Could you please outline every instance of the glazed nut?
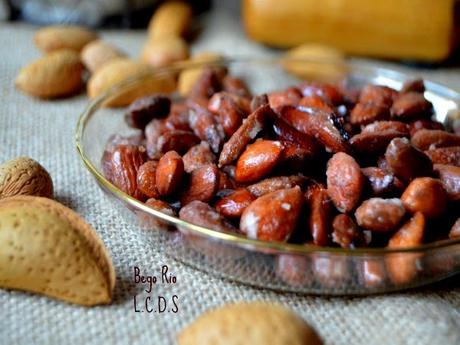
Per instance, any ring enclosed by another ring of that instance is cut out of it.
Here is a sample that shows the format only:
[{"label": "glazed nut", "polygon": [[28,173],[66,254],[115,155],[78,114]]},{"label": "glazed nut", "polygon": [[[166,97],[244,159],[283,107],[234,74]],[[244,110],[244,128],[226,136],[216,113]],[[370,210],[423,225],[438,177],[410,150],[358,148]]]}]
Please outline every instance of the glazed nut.
[{"label": "glazed nut", "polygon": [[312,185],[307,190],[305,197],[309,205],[310,211],[308,222],[309,227],[314,245],[325,246],[329,243],[329,235],[331,231],[331,217],[332,213],[331,202],[326,189],[320,185]]},{"label": "glazed nut", "polygon": [[256,198],[248,190],[243,188],[235,191],[231,194],[222,198],[217,202],[215,206],[218,212],[224,216],[230,218],[240,218],[243,212]]},{"label": "glazed nut", "polygon": [[435,164],[434,169],[447,193],[449,199],[456,201],[460,200],[460,167],[448,165]]},{"label": "glazed nut", "polygon": [[460,146],[460,136],[441,130],[421,129],[414,134],[411,139],[411,144],[420,150],[426,150],[444,147]]},{"label": "glazed nut", "polygon": [[357,226],[351,217],[345,214],[338,214],[334,219],[332,223],[333,232],[332,233],[332,242],[339,244],[343,248],[354,248],[356,243],[360,240],[361,234]]},{"label": "glazed nut", "polygon": [[135,100],[128,108],[125,114],[125,120],[127,124],[131,127],[140,129],[144,129],[151,120],[155,118],[164,118],[169,114],[171,106],[171,102],[170,98],[164,95],[160,94],[153,95],[142,97]]},{"label": "glazed nut", "polygon": [[216,158],[212,151],[211,151],[210,147],[208,143],[203,140],[201,143],[190,148],[184,156],[183,155],[184,168],[187,173],[190,173],[194,170],[204,165],[208,164],[212,164],[216,163]]},{"label": "glazed nut", "polygon": [[220,174],[218,168],[213,164],[206,164],[192,171],[190,175],[188,186],[181,194],[180,199],[182,205],[186,205],[192,201],[197,200],[204,202],[209,202],[214,197],[217,192],[219,186],[220,178]]},{"label": "glazed nut", "polygon": [[19,157],[0,164],[0,199],[18,195],[30,195],[53,198],[53,183],[49,174],[46,169],[33,159],[26,157]]},{"label": "glazed nut", "polygon": [[[241,217],[240,224],[240,228],[241,232],[251,239],[257,239],[269,241],[279,241],[283,242],[288,240],[292,233],[296,225],[303,202],[303,197],[299,186],[293,188],[280,190],[266,194],[253,201],[244,211]],[[278,221],[282,218],[282,222]]]},{"label": "glazed nut", "polygon": [[235,181],[243,183],[247,183],[256,181],[265,176],[273,169],[280,160],[283,149],[282,144],[278,141],[260,140],[249,146],[240,157],[236,165],[235,176]]},{"label": "glazed nut", "polygon": [[184,165],[182,159],[177,152],[173,151],[168,151],[161,157],[158,163],[156,170],[156,188],[159,194],[163,196],[167,196],[175,192],[179,186],[181,182],[184,171]]},{"label": "glazed nut", "polygon": [[148,161],[140,166],[137,173],[137,187],[141,193],[150,198],[159,198],[159,193],[156,186],[156,174],[158,163],[157,161]]},{"label": "glazed nut", "polygon": [[208,204],[199,200],[195,200],[183,206],[179,212],[179,217],[183,220],[191,223],[197,225],[217,231],[222,232],[227,232],[234,233],[236,230],[232,225],[213,208]]},{"label": "glazed nut", "polygon": [[327,176],[327,190],[330,197],[336,207],[339,211],[344,213],[352,211],[359,203],[365,182],[365,178],[358,164],[353,157],[343,152],[340,152],[333,155],[333,157],[328,161],[326,174]]},{"label": "glazed nut", "polygon": [[378,232],[384,232],[393,230],[399,225],[405,214],[405,209],[400,199],[395,198],[391,199],[376,198],[372,198],[364,201],[356,210],[355,215],[356,220],[359,226],[365,229]]},{"label": "glazed nut", "polygon": [[447,194],[441,182],[436,179],[428,177],[421,177],[413,180],[407,187],[401,197],[401,200],[405,208],[412,213],[421,212],[426,218],[438,218],[444,211],[447,204]]}]

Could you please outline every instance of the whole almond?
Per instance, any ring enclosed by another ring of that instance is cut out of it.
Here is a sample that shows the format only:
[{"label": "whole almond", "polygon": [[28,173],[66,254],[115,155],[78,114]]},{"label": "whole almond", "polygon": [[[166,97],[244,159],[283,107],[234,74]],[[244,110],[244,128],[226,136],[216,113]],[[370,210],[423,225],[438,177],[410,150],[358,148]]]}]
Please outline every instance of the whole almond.
[{"label": "whole almond", "polygon": [[303,196],[299,186],[289,189],[283,189],[266,194],[252,202],[244,211],[241,217],[240,224],[240,231],[249,238],[270,241],[287,241],[295,228],[300,212],[302,206]]},{"label": "whole almond", "polygon": [[158,166],[156,170],[156,187],[160,195],[166,196],[171,194],[175,192],[181,181],[184,171],[184,164],[182,159],[176,151],[169,151],[163,155],[159,161]]},{"label": "whole almond", "polygon": [[413,213],[420,212],[427,218],[436,218],[442,215],[447,206],[447,193],[441,181],[430,177],[421,177],[413,180],[407,187],[401,196],[401,200],[406,210]]},{"label": "whole almond", "polygon": [[99,69],[108,62],[116,58],[124,57],[126,54],[111,44],[102,40],[95,40],[86,45],[81,52],[81,59],[86,68],[92,73]]},{"label": "whole almond", "polygon": [[139,79],[123,88],[113,93],[104,103],[105,106],[119,107],[128,105],[136,99],[143,96],[154,93],[163,92],[167,93],[172,92],[175,88],[175,81],[170,77],[165,75],[159,76],[154,76],[152,68],[144,64],[125,58],[117,58],[108,62],[94,73],[89,80],[87,86],[88,96],[93,99],[102,94],[114,86],[133,78],[139,77]]},{"label": "whole almond", "polygon": [[80,61],[78,53],[71,50],[58,50],[47,55],[22,68],[17,77],[15,83],[17,88],[26,93],[39,98],[54,98],[72,95],[79,91],[82,87],[83,83],[82,78],[83,66]]},{"label": "whole almond", "polygon": [[301,318],[288,309],[278,305],[258,302],[250,303],[235,303],[207,312],[196,320],[179,334],[178,339],[179,345],[199,344],[204,345],[233,345],[242,344],[263,345],[267,344],[276,345],[321,345],[322,341],[314,329]]},{"label": "whole almond", "polygon": [[166,66],[174,62],[185,60],[188,58],[189,54],[187,43],[180,37],[168,36],[166,37],[160,37],[149,40],[144,47],[141,56],[141,61],[154,67],[161,67]]},{"label": "whole almond", "polygon": [[188,3],[180,1],[170,1],[163,4],[156,10],[149,23],[148,32],[150,38],[154,38],[168,36],[181,36],[185,34],[192,20],[192,8]]},{"label": "whole almond", "polygon": [[61,49],[68,49],[80,52],[83,48],[86,45],[90,42],[97,39],[97,35],[93,32],[82,27],[74,26],[67,26],[57,25],[43,28],[37,31],[34,37],[35,44],[42,52],[47,53]]},{"label": "whole almond", "polygon": [[39,163],[32,159],[27,157],[20,157],[7,161],[0,165],[0,199],[17,195],[32,195],[45,197],[49,198],[53,198],[53,183],[49,174]]},{"label": "whole almond", "polygon": [[0,201],[0,286],[4,288],[23,290],[42,294],[72,303],[89,306],[111,302],[115,281],[115,274],[110,257],[103,243],[94,229],[73,211],[55,201],[45,198],[30,196],[15,196]]}]

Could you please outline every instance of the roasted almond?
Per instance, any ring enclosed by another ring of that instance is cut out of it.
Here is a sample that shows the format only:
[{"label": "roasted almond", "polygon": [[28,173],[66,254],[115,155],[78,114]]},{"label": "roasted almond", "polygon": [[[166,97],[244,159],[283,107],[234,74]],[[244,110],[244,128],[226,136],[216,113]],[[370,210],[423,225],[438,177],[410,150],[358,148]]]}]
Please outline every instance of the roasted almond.
[{"label": "roasted almond", "polygon": [[200,167],[192,171],[190,175],[189,183],[187,188],[183,191],[180,198],[182,205],[186,205],[192,201],[197,200],[205,202],[209,202],[213,198],[217,192],[219,185],[220,176],[219,175],[219,171],[214,164],[208,164]]},{"label": "roasted almond", "polygon": [[435,218],[440,216],[445,210],[447,203],[447,194],[440,180],[428,177],[421,177],[413,180],[407,187],[401,196],[401,200],[406,210],[412,213],[420,212],[427,218]]},{"label": "roasted almond", "polygon": [[358,225],[365,229],[373,231],[382,232],[391,231],[399,225],[405,214],[405,209],[400,199],[394,198],[390,199],[372,198],[365,201],[356,209],[355,216]]},{"label": "roasted almond", "polygon": [[245,209],[256,199],[248,190],[243,188],[235,191],[229,195],[224,197],[217,202],[215,206],[218,212],[224,216],[230,218],[239,218],[242,214]]},{"label": "roasted almond", "polygon": [[125,57],[127,55],[116,47],[109,43],[102,40],[95,40],[85,45],[81,52],[80,56],[83,63],[88,70],[93,73],[99,69],[104,65],[110,61],[117,58]]},{"label": "roasted almond", "polygon": [[434,164],[434,169],[436,173],[443,185],[444,189],[445,189],[450,200],[456,201],[460,200],[460,167],[448,165]]},{"label": "roasted almond", "polygon": [[177,189],[181,181],[184,171],[184,165],[182,159],[176,151],[168,151],[161,157],[158,163],[156,170],[156,188],[160,195],[166,196],[174,193]]}]

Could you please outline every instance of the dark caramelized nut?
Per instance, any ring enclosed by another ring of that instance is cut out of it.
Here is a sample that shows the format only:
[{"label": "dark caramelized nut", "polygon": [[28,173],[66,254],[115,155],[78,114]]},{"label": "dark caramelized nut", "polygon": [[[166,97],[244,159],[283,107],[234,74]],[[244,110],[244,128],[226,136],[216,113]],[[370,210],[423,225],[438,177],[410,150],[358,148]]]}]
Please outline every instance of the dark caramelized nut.
[{"label": "dark caramelized nut", "polygon": [[237,230],[227,221],[214,209],[206,203],[198,200],[195,200],[183,206],[179,212],[179,217],[183,220],[189,222],[193,224],[221,232],[228,232],[233,233]]},{"label": "dark caramelized nut", "polygon": [[332,223],[333,232],[332,233],[332,242],[339,244],[343,248],[354,248],[356,243],[360,241],[362,236],[357,226],[351,217],[345,214],[338,214],[334,219]]},{"label": "dark caramelized nut", "polygon": [[460,146],[460,136],[440,130],[433,130],[421,129],[414,134],[411,139],[411,144],[420,150],[426,150],[444,147]]},{"label": "dark caramelized nut", "polygon": [[411,120],[425,117],[430,117],[432,113],[432,104],[424,98],[423,94],[415,92],[407,92],[399,95],[395,100],[392,106],[391,110],[391,114],[394,119],[406,120]]},{"label": "dark caramelized nut", "polygon": [[421,177],[413,180],[408,186],[402,195],[401,200],[405,208],[412,213],[421,212],[426,218],[437,218],[444,212],[447,202],[447,194],[441,182],[436,179],[428,177]]},{"label": "dark caramelized nut", "polygon": [[184,168],[186,172],[190,173],[194,170],[204,165],[208,164],[212,164],[216,162],[216,157],[212,152],[208,143],[203,141],[198,145],[196,145],[190,148],[184,156],[183,155]]},{"label": "dark caramelized nut", "polygon": [[156,95],[146,96],[136,100],[129,106],[125,115],[125,120],[127,124],[131,127],[135,128],[144,129],[151,120],[155,118],[163,118],[168,115],[170,110],[171,102],[170,98],[164,95],[158,94]]},{"label": "dark caramelized nut", "polygon": [[183,191],[180,198],[182,205],[186,205],[194,200],[198,200],[204,202],[208,202],[214,197],[217,192],[219,185],[219,171],[215,165],[211,164],[207,164],[202,166],[199,168],[192,171],[187,189]]},{"label": "dark caramelized nut", "polygon": [[243,212],[256,198],[246,189],[240,189],[235,191],[231,194],[222,198],[217,202],[215,206],[218,212],[224,216],[230,218],[240,218]]},{"label": "dark caramelized nut", "polygon": [[389,120],[390,114],[388,107],[376,104],[370,103],[358,103],[353,109],[350,116],[350,123],[354,125],[363,125],[371,123],[376,121]]},{"label": "dark caramelized nut", "polygon": [[395,198],[391,199],[373,198],[364,201],[356,210],[355,215],[358,225],[365,229],[373,231],[382,232],[390,231],[397,227],[405,215],[405,209],[400,199]]},{"label": "dark caramelized nut", "polygon": [[247,188],[254,196],[259,197],[268,193],[274,192],[276,190],[292,188],[296,186],[302,187],[307,181],[307,177],[296,175],[290,176],[282,176],[267,178],[249,186]]},{"label": "dark caramelized nut", "polygon": [[140,166],[137,173],[137,188],[146,196],[150,198],[158,198],[159,194],[156,187],[156,173],[158,162],[156,161],[148,161]]},{"label": "dark caramelized nut", "polygon": [[173,151],[169,151],[162,156],[158,163],[156,170],[156,188],[159,194],[165,196],[172,194],[176,191],[181,181],[184,171],[184,165],[182,159],[177,152]]},{"label": "dark caramelized nut", "polygon": [[440,164],[451,165],[455,166],[460,167],[460,146],[454,146],[452,147],[446,147],[429,150],[425,151],[425,154],[430,157],[431,161],[435,164]]},{"label": "dark caramelized nut", "polygon": [[310,232],[313,239],[313,244],[321,246],[326,246],[329,242],[329,235],[331,231],[331,218],[332,211],[331,206],[331,202],[326,189],[322,186],[317,184],[309,187],[305,195],[310,211],[308,222]]},{"label": "dark caramelized nut", "polygon": [[448,165],[435,164],[434,169],[436,173],[444,187],[447,193],[450,200],[459,201],[460,199],[460,167]]}]

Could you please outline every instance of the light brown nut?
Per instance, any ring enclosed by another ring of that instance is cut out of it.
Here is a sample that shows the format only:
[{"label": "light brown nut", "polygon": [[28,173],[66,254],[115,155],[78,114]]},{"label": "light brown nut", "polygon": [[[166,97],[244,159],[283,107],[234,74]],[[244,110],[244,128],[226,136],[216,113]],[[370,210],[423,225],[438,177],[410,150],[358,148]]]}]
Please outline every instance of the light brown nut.
[{"label": "light brown nut", "polygon": [[417,148],[423,151],[436,148],[445,147],[460,146],[460,136],[441,130],[437,130],[421,129],[414,134],[411,139],[411,144]]},{"label": "light brown nut", "polygon": [[[390,278],[394,284],[399,285],[408,283],[417,275],[417,262],[420,258],[420,254],[414,253],[395,253],[393,254],[388,254],[386,258],[386,265]],[[387,247],[391,249],[402,248],[409,248],[422,244],[425,225],[425,220],[422,213],[416,212],[414,216],[401,227],[391,238]]]},{"label": "light brown nut", "polygon": [[40,98],[48,98],[48,99],[73,95],[81,90],[83,83],[82,78],[83,66],[81,63],[77,52],[70,50],[60,50],[49,54],[35,61],[21,69],[14,83],[18,89],[32,96]]},{"label": "light brown nut", "polygon": [[137,199],[141,199],[144,197],[137,187],[137,175],[139,167],[146,162],[146,153],[144,148],[142,147],[131,145],[118,145],[113,151],[111,157],[111,163],[112,169],[111,178],[111,182],[117,187],[127,194]]},{"label": "light brown nut", "polygon": [[228,232],[232,233],[237,232],[235,228],[213,208],[206,203],[198,200],[195,200],[182,207],[179,213],[179,217],[183,220],[191,223],[197,225],[210,229],[221,232]]},{"label": "light brown nut", "polygon": [[141,129],[143,130],[154,118],[164,118],[169,114],[171,106],[171,102],[170,98],[165,95],[160,94],[156,94],[143,97],[137,99],[132,103],[130,105],[126,111],[125,116],[125,120],[127,124],[131,127]]},{"label": "light brown nut", "polygon": [[[149,66],[127,58],[116,58],[105,64],[92,75],[87,84],[87,91],[89,98],[93,99],[105,92],[115,85],[123,82],[131,78],[140,77],[144,77],[121,89],[110,96],[104,104],[104,106],[118,107],[128,105],[138,98],[154,93],[168,93],[174,91],[175,87],[175,81],[171,76],[167,75],[160,77],[151,73],[153,69]],[[152,77],[146,77],[150,73]]]},{"label": "light brown nut", "polygon": [[149,39],[142,50],[140,60],[149,65],[156,68],[163,67],[175,62],[186,60],[189,56],[189,50],[186,42],[182,38],[174,36],[165,36],[163,37],[158,37]]},{"label": "light brown nut", "polygon": [[367,156],[379,155],[385,152],[388,145],[393,139],[408,136],[405,133],[393,130],[384,130],[386,131],[376,132],[364,131],[360,133],[355,135],[351,138],[349,142],[354,151],[359,154]]},{"label": "light brown nut", "polygon": [[393,130],[393,131],[402,133],[406,135],[408,137],[410,133],[408,124],[398,121],[377,121],[367,125],[362,128],[362,132],[365,133],[376,133]]},{"label": "light brown nut", "polygon": [[187,173],[191,173],[194,170],[204,165],[216,163],[216,158],[212,151],[211,151],[210,147],[208,143],[203,140],[201,143],[190,148],[184,156],[183,155],[184,168]]},{"label": "light brown nut", "polygon": [[332,201],[338,210],[345,213],[352,211],[359,203],[364,186],[365,178],[358,164],[353,157],[343,152],[340,152],[333,155],[333,157],[328,161],[326,174],[327,176],[327,191]]},{"label": "light brown nut", "polygon": [[158,163],[158,161],[148,161],[140,166],[137,172],[137,187],[141,193],[150,198],[158,198],[159,194],[156,185],[156,174]]},{"label": "light brown nut", "polygon": [[243,188],[235,191],[219,200],[215,205],[215,207],[219,213],[228,218],[238,218],[242,216],[243,211],[257,198],[248,191],[248,190]]},{"label": "light brown nut", "polygon": [[276,257],[275,268],[276,275],[284,282],[290,286],[299,287],[309,285],[313,283],[310,261],[307,257],[299,255],[282,254]]},{"label": "light brown nut", "polygon": [[413,180],[408,186],[402,195],[401,200],[406,210],[412,213],[420,212],[427,218],[438,218],[444,211],[447,204],[447,194],[440,180],[428,177],[421,177]]},{"label": "light brown nut", "polygon": [[228,165],[236,160],[247,146],[264,128],[269,117],[274,116],[274,113],[268,105],[265,105],[260,107],[249,116],[248,118],[244,120],[242,124],[238,129],[229,139],[224,145],[220,154],[219,159],[218,166],[221,167]]},{"label": "light brown nut", "polygon": [[377,167],[367,167],[361,169],[362,172],[367,179],[367,183],[370,188],[373,196],[379,196],[387,194],[393,192],[396,188],[394,184],[395,179],[393,175],[387,171]]},{"label": "light brown nut", "polygon": [[35,33],[34,40],[35,45],[44,53],[49,53],[57,50],[68,49],[78,52],[77,53],[81,51],[85,45],[97,39],[97,35],[93,32],[85,28],[77,26],[69,26],[57,25],[55,26],[50,26],[40,29]]},{"label": "light brown nut", "polygon": [[26,157],[17,157],[0,164],[0,199],[18,195],[32,195],[50,198],[53,198],[53,183],[49,174],[46,169],[33,159]]},{"label": "light brown nut", "polygon": [[309,187],[304,195],[309,206],[310,212],[308,220],[309,230],[313,239],[313,244],[320,246],[326,246],[329,242],[329,235],[331,231],[331,225],[332,203],[328,195],[326,188],[318,184],[314,184]]},{"label": "light brown nut", "polygon": [[205,108],[198,105],[194,103],[192,108],[189,114],[189,122],[190,126],[194,132],[200,139],[208,142],[211,148],[214,153],[218,153],[220,149],[223,144],[225,136],[224,129],[221,124],[218,123],[212,113]]},{"label": "light brown nut", "polygon": [[407,138],[396,138],[391,141],[386,150],[385,157],[391,172],[396,176],[407,182],[418,176],[426,176],[432,173],[433,166],[431,161],[427,155],[412,146]]},{"label": "light brown nut", "polygon": [[429,156],[433,164],[440,164],[451,165],[455,166],[460,167],[460,146],[455,146],[451,147],[446,147],[440,148],[424,151],[427,156]]},{"label": "light brown nut", "polygon": [[[179,345],[199,344],[204,345],[230,345],[245,344],[298,345],[321,345],[322,341],[314,329],[298,316],[289,310],[279,305],[256,302],[250,303],[240,303],[230,304],[206,313],[196,320],[179,334],[178,339]],[[239,332],[229,332],[229,330],[239,329]],[[250,327],[241,327],[241,325],[250,325]]]},{"label": "light brown nut", "polygon": [[460,238],[460,219],[459,217],[451,229],[449,233],[449,238],[452,239],[456,239]]},{"label": "light brown nut", "polygon": [[405,214],[405,209],[400,199],[394,198],[390,199],[372,198],[364,201],[356,210],[355,215],[356,220],[359,226],[365,229],[378,232],[385,232],[393,230],[399,225]]},{"label": "light brown nut", "polygon": [[192,171],[189,182],[188,186],[181,194],[180,200],[182,205],[186,205],[192,201],[197,200],[205,202],[209,202],[213,198],[217,192],[219,186],[220,176],[219,171],[214,164],[208,164],[200,167]]},{"label": "light brown nut", "polygon": [[369,84],[362,88],[359,99],[359,103],[371,103],[385,106],[390,107],[393,103],[393,101],[398,95],[397,91],[391,88],[384,86]]},{"label": "light brown nut", "polygon": [[281,158],[283,147],[279,141],[260,140],[248,146],[238,160],[236,165],[235,176],[236,182],[243,183],[247,183],[254,182],[269,174],[279,161]]},{"label": "light brown nut", "polygon": [[452,165],[447,165],[435,164],[434,169],[437,175],[442,183],[444,188],[446,191],[449,199],[456,201],[460,200],[460,167],[450,166]]},{"label": "light brown nut", "polygon": [[335,216],[332,224],[333,231],[332,232],[332,242],[337,244],[344,248],[355,248],[357,244],[362,241],[362,234],[359,230],[357,226],[351,217],[345,214],[340,214]]},{"label": "light brown nut", "polygon": [[307,108],[298,108],[286,106],[281,109],[280,112],[282,116],[288,123],[299,131],[314,137],[327,148],[326,149],[332,152],[350,152],[351,150],[347,142],[347,135],[343,128],[340,127],[340,123],[334,115],[320,110],[314,110]]},{"label": "light brown nut", "polygon": [[302,187],[308,180],[306,177],[298,175],[293,175],[289,176],[279,176],[275,177],[267,178],[256,183],[248,186],[247,188],[253,196],[259,197],[268,193],[276,191],[276,190],[292,188],[296,186]]},{"label": "light brown nut", "polygon": [[368,103],[357,103],[351,112],[350,119],[350,123],[354,125],[365,125],[377,121],[389,120],[390,116],[390,113],[388,108],[384,106],[378,104]]},{"label": "light brown nut", "polygon": [[241,217],[240,224],[240,231],[249,238],[270,241],[279,241],[284,242],[288,240],[292,233],[296,225],[299,216],[303,201],[302,193],[299,187],[275,191],[258,198],[249,205],[244,211]]},{"label": "light brown nut", "polygon": [[200,143],[200,139],[193,133],[188,131],[178,130],[171,130],[165,132],[158,138],[157,143],[157,148],[158,152],[176,151],[180,154],[184,154],[186,152],[192,147]]},{"label": "light brown nut", "polygon": [[[312,43],[305,43],[286,51],[285,58],[282,62],[284,69],[288,72],[304,80],[330,81],[334,81],[342,79],[345,73],[345,57],[343,52],[331,46]],[[322,61],[327,61],[327,63],[322,63]]]},{"label": "light brown nut", "polygon": [[175,192],[180,184],[182,177],[184,173],[184,165],[182,159],[176,151],[169,151],[160,158],[156,171],[156,188],[159,194],[163,196],[169,195]]},{"label": "light brown nut", "polygon": [[126,54],[111,44],[102,40],[95,40],[85,45],[81,52],[80,56],[83,63],[88,70],[93,73],[99,69],[108,62],[116,58],[125,57]]},{"label": "light brown nut", "polygon": [[181,1],[169,1],[162,4],[158,7],[150,20],[148,27],[148,32],[149,38],[182,36],[185,35],[192,21],[192,9],[189,3]]},{"label": "light brown nut", "polygon": [[421,118],[425,117],[426,118],[431,116],[432,112],[432,104],[424,98],[423,94],[416,92],[409,92],[400,94],[395,99],[391,108],[391,114],[393,119],[399,119],[404,121]]},{"label": "light brown nut", "polygon": [[72,210],[50,199],[32,196],[14,196],[0,201],[0,241],[1,245],[0,256],[0,288],[18,289],[42,294],[68,302],[88,306],[111,303],[115,282],[115,273],[110,256],[96,231]]}]

